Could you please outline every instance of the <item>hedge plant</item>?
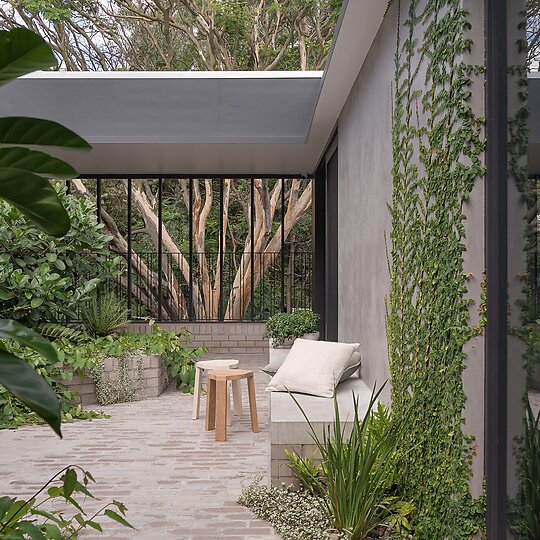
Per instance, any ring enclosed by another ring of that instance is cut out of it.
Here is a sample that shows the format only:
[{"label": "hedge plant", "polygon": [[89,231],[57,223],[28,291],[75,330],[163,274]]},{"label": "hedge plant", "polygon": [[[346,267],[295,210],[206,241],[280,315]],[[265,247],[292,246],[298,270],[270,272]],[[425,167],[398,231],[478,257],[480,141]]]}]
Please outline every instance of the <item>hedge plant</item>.
[{"label": "hedge plant", "polygon": [[4,316],[32,326],[48,321],[61,321],[66,319],[77,319],[77,312],[82,303],[90,299],[94,290],[104,281],[118,275],[118,258],[111,258],[107,247],[110,237],[102,232],[102,225],[97,222],[95,204],[91,202],[66,193],[65,188],[57,183],[55,187],[59,198],[66,209],[71,221],[71,227],[68,233],[60,238],[54,238],[36,228],[16,207],[0,201],[0,309]]}]

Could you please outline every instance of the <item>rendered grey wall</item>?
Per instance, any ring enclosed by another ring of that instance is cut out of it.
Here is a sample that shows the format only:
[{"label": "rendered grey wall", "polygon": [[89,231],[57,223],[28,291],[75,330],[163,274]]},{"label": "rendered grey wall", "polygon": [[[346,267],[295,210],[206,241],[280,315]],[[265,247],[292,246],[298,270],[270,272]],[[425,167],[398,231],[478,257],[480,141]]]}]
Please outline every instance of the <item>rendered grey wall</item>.
[{"label": "rendered grey wall", "polygon": [[[385,297],[389,291],[389,275],[386,256],[384,234],[390,232],[390,218],[387,207],[392,191],[391,175],[392,159],[391,134],[391,115],[392,107],[391,86],[394,74],[395,31],[397,18],[396,3],[393,3],[382,25],[340,116],[338,127],[339,177],[339,295],[338,302],[339,324],[339,337],[341,341],[359,342],[362,359],[361,374],[367,385],[381,384],[389,377],[385,322]],[[390,394],[387,386],[386,397]]]},{"label": "rendered grey wall", "polygon": [[[463,383],[467,399],[464,413],[465,421],[464,432],[475,437],[476,454],[473,460],[473,479],[471,483],[472,494],[476,497],[481,494],[484,471],[484,433],[485,429],[484,384],[485,373],[484,356],[484,336],[480,335],[468,342],[465,346],[466,357]],[[483,179],[478,179],[468,200],[464,203],[463,210],[465,217],[465,236],[464,270],[468,278],[467,284],[468,296],[471,300],[469,325],[479,325],[482,284],[484,279],[485,261],[484,239],[485,233],[485,215],[484,210],[485,188]],[[471,54],[467,59],[468,63],[480,65],[484,64],[484,16],[483,3],[475,0],[464,0],[463,5],[468,12],[472,28],[468,35],[472,40]],[[483,76],[478,76],[473,85],[473,93],[470,104],[478,117],[485,116],[484,99],[484,83]]]},{"label": "rendered grey wall", "polygon": [[[362,377],[369,386],[379,385],[389,378],[388,357],[385,324],[385,300],[390,288],[384,235],[390,241],[390,217],[387,206],[391,199],[392,188],[391,169],[392,165],[391,126],[394,56],[396,45],[397,3],[392,3],[340,116],[338,128],[339,150],[339,339],[343,341],[359,341],[362,358]],[[483,336],[466,345],[467,356],[464,383],[467,400],[465,411],[466,433],[474,435],[478,453],[473,464],[474,478],[471,487],[475,497],[481,492],[483,471],[484,397],[484,355]],[[471,325],[477,324],[484,265],[484,182],[479,179],[470,198],[464,206],[467,250],[463,268],[469,276],[468,285],[471,301]],[[471,13],[475,46],[472,52],[472,61],[483,63],[483,14],[478,6],[469,1],[467,7]],[[472,105],[478,115],[483,115],[483,81],[479,80],[475,85]],[[402,5],[402,13],[406,13],[406,6]]]}]

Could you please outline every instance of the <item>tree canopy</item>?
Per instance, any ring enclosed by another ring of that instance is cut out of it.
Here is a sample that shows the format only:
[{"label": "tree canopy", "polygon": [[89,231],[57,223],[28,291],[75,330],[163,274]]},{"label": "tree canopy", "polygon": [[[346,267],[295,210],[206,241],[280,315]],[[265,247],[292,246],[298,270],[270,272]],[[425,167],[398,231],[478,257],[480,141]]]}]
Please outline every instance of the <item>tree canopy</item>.
[{"label": "tree canopy", "polygon": [[0,24],[7,28],[23,25],[43,35],[51,44],[63,67],[68,70],[314,70],[323,68],[331,43],[342,0],[102,0],[98,2],[85,0],[8,0],[0,3]]}]

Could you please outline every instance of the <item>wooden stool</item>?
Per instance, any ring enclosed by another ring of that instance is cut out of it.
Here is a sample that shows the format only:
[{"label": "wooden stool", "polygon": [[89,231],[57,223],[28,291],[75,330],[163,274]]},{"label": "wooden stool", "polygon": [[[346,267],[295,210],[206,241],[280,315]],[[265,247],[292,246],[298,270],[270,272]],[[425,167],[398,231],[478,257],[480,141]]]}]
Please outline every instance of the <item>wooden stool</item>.
[{"label": "wooden stool", "polygon": [[227,408],[228,397],[227,387],[228,381],[239,381],[243,379],[247,379],[247,383],[250,409],[251,428],[254,433],[259,432],[256,405],[256,400],[254,378],[253,371],[236,369],[232,370],[213,370],[208,373],[208,378],[205,427],[206,431],[216,429],[215,441],[226,441],[227,435]]},{"label": "wooden stool", "polygon": [[[198,361],[195,365],[194,397],[192,419],[196,421],[199,417],[200,409],[200,400],[202,385],[202,373],[205,371],[229,369],[236,369],[240,361],[233,359],[219,359],[217,360],[206,360]],[[241,393],[240,382],[237,380],[231,382],[232,388],[234,408],[234,414],[239,416],[243,414],[242,407],[242,397]]]}]

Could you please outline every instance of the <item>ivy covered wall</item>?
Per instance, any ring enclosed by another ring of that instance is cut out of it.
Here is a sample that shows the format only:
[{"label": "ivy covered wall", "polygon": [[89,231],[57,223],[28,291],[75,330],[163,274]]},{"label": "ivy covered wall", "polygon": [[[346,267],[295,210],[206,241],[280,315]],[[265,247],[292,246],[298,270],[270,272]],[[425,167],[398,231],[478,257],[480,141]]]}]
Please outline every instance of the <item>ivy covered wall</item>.
[{"label": "ivy covered wall", "polygon": [[[484,305],[477,292],[483,274],[468,267],[475,254],[483,254],[483,243],[474,232],[478,227],[479,207],[469,202],[484,174],[484,125],[481,107],[483,63],[483,28],[475,33],[472,23],[480,18],[469,10],[478,9],[478,3],[466,5],[460,0],[399,1],[394,84],[392,198],[390,206],[392,225],[389,241],[390,293],[387,302],[387,323],[393,411],[399,416],[407,416],[408,429],[405,438],[404,490],[407,497],[412,497],[417,507],[417,536],[422,539],[470,538],[481,525],[481,503],[477,504],[478,516],[474,515],[475,506],[470,487],[473,460],[478,444],[471,435],[481,436],[483,429],[465,427],[465,409],[468,401],[483,402],[483,388],[481,382],[475,390],[470,383],[467,396],[464,379],[471,381],[469,369],[478,375],[483,372],[481,348],[473,341],[483,333]],[[467,217],[474,219],[476,227],[466,227]],[[467,232],[474,234],[475,242],[467,241]]]},{"label": "ivy covered wall", "polygon": [[[469,499],[481,496],[483,476],[484,388],[484,346],[480,328],[483,320],[484,246],[484,208],[482,115],[484,103],[482,70],[463,66],[483,63],[483,12],[477,2],[469,2],[467,16],[459,9],[446,30],[441,23],[427,32],[433,9],[421,20],[426,3],[393,0],[339,119],[339,340],[361,342],[362,377],[368,385],[380,384],[392,375],[397,410],[408,406],[409,385],[415,388],[420,412],[408,433],[410,444],[418,438],[424,446],[413,459],[426,465],[408,476],[408,489],[416,491],[415,480],[423,485],[419,491],[421,506],[434,504],[430,520],[447,519],[454,512],[457,522]],[[443,92],[453,91],[450,107],[446,107],[439,90],[434,90],[429,77],[448,77]],[[458,126],[461,112],[468,111],[468,129],[462,133],[470,142],[461,141]],[[450,486],[456,484],[463,504],[445,507],[443,501],[455,497]],[[424,481],[431,467],[438,471],[429,487]],[[450,126],[450,138],[445,135],[439,116]],[[430,71],[432,53],[441,72]],[[448,2],[429,2],[444,12]],[[443,475],[447,458],[451,461],[448,479]],[[424,46],[424,35],[436,40]],[[434,450],[434,460],[423,459]],[[462,160],[462,166],[454,168],[453,162]],[[474,441],[466,442],[466,435],[474,435]],[[453,41],[447,35],[458,30]],[[470,518],[460,521],[470,527]]]}]

